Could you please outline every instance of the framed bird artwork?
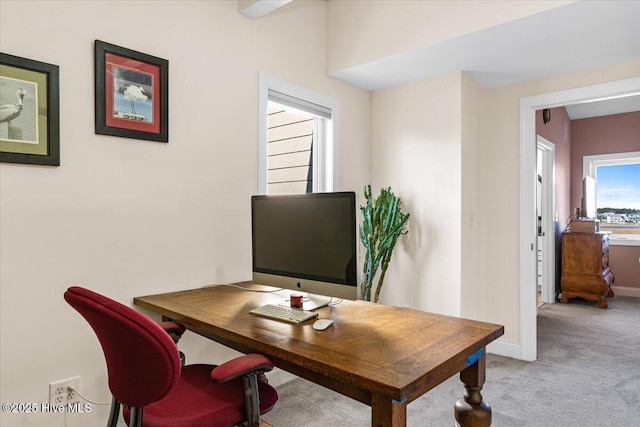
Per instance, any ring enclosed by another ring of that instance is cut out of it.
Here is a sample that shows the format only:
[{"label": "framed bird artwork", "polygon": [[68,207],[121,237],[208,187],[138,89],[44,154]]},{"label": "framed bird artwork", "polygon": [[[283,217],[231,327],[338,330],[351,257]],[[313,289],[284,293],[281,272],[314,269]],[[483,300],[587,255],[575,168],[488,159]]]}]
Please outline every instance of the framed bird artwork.
[{"label": "framed bird artwork", "polygon": [[0,53],[0,162],[60,166],[59,76],[59,66],[4,53]]},{"label": "framed bird artwork", "polygon": [[163,142],[168,142],[168,61],[160,58],[101,41],[95,40],[95,133],[99,134]]}]

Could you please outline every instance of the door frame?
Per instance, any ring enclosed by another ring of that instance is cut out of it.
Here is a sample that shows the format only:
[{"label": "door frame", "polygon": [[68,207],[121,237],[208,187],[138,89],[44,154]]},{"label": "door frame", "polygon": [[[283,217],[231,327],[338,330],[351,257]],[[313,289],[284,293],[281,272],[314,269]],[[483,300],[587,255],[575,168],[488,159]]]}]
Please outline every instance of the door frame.
[{"label": "door frame", "polygon": [[555,144],[537,134],[536,142],[537,144],[537,149],[541,151],[542,175],[542,234],[542,271],[543,275],[542,300],[545,304],[555,303],[555,236],[554,216],[555,208]]},{"label": "door frame", "polygon": [[537,327],[536,323],[537,311],[537,295],[536,272],[537,256],[536,242],[537,238],[536,199],[536,163],[537,149],[535,125],[535,111],[539,109],[550,108],[640,94],[640,77],[632,78],[522,98],[520,100],[520,134],[519,138],[520,194],[519,206],[520,210],[520,246],[519,250],[520,276],[520,359],[533,362],[537,357]]}]

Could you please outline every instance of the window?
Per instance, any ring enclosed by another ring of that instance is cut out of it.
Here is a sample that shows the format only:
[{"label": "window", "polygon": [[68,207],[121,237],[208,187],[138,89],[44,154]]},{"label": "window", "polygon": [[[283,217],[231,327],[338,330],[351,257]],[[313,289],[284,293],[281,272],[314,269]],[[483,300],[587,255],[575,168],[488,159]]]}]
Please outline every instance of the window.
[{"label": "window", "polygon": [[584,167],[585,175],[590,176],[596,180],[596,206],[601,231],[610,231],[612,235],[612,243],[625,244],[620,241],[628,240],[629,244],[640,245],[640,152],[633,152],[604,155],[584,156]]},{"label": "window", "polygon": [[287,107],[281,104],[269,101],[267,119],[267,194],[313,193],[313,156],[314,152],[313,147],[314,134],[318,119],[311,115]]},{"label": "window", "polygon": [[284,194],[335,191],[338,187],[337,162],[337,145],[339,138],[339,102],[335,99],[277,79],[264,73],[259,74],[259,107],[258,194]]}]

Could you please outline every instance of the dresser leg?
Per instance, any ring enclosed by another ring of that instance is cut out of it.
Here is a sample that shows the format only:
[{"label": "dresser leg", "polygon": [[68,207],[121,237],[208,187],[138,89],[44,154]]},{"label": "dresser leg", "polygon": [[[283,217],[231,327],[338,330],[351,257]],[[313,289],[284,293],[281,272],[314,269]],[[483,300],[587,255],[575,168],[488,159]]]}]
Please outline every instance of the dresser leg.
[{"label": "dresser leg", "polygon": [[483,401],[481,393],[482,388],[485,381],[486,367],[486,354],[483,354],[476,362],[469,366],[460,373],[460,379],[464,383],[466,391],[463,398],[457,400],[454,409],[454,413],[457,427],[490,427],[492,419],[492,411],[490,405]]}]

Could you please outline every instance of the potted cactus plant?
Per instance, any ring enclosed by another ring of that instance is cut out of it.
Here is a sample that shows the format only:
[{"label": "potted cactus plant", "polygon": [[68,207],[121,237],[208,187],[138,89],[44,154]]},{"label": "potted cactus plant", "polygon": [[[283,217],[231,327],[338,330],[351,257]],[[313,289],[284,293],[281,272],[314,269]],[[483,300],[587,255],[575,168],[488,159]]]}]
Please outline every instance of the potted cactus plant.
[{"label": "potted cactus plant", "polygon": [[366,204],[360,207],[362,218],[362,224],[359,231],[360,239],[366,250],[364,262],[360,293],[363,300],[371,301],[371,296],[374,280],[379,267],[380,272],[375,290],[373,302],[378,302],[380,293],[393,251],[399,236],[407,233],[406,225],[410,215],[409,213],[403,213],[400,207],[400,199],[392,191],[390,187],[383,188],[377,198],[373,199],[370,185],[366,185],[364,189]]}]

